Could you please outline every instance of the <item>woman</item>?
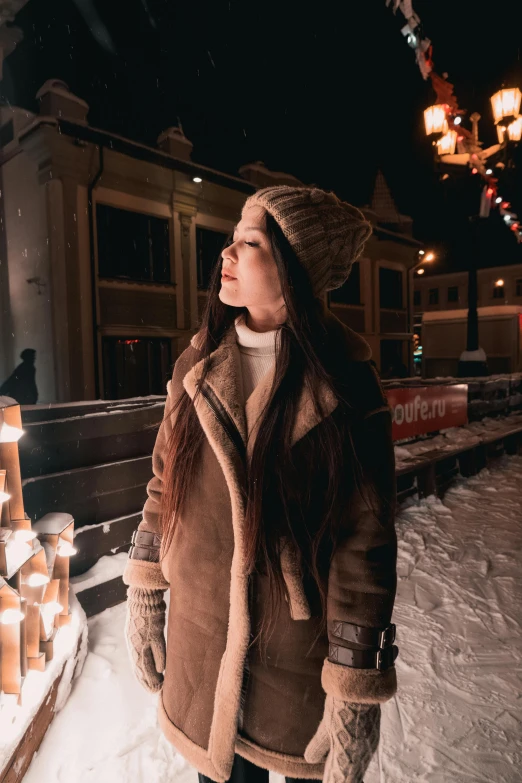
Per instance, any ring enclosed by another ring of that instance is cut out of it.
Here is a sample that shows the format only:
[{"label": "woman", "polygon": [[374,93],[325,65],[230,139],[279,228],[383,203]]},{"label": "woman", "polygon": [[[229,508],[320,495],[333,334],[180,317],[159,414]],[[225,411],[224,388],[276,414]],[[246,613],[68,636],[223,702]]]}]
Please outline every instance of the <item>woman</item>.
[{"label": "woman", "polygon": [[[394,626],[390,624],[396,589],[395,477],[390,414],[365,341],[334,317],[323,304],[324,292],[343,285],[371,230],[360,211],[318,188],[278,186],[261,189],[246,200],[240,220],[213,273],[202,327],[176,361],[153,454],[153,473],[141,523],[135,533],[124,575],[128,590],[126,638],[137,678],[149,691],[159,691],[159,723],[167,738],[198,771],[200,782],[267,783],[270,769],[286,776],[286,781],[361,782],[380,738],[380,705],[396,692]],[[164,590],[171,588],[166,647]]]}]

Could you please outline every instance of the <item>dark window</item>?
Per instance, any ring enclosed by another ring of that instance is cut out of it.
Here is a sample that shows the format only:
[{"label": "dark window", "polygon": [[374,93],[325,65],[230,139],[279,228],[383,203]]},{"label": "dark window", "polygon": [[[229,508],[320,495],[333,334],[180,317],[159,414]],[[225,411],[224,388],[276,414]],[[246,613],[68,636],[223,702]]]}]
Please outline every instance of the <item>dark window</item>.
[{"label": "dark window", "polygon": [[458,286],[450,286],[447,290],[447,294],[448,302],[458,302],[459,300]]},{"label": "dark window", "polygon": [[516,296],[518,297],[522,297],[522,278],[518,278],[520,279],[516,279]]},{"label": "dark window", "polygon": [[408,377],[408,369],[403,360],[404,354],[404,345],[410,345],[400,340],[385,339],[380,342],[380,357],[381,361],[380,374],[382,378],[393,378]]},{"label": "dark window", "polygon": [[10,120],[0,127],[0,147],[4,147],[14,139],[14,131],[13,120]]},{"label": "dark window", "polygon": [[403,295],[402,291],[403,285],[403,277],[402,272],[392,269],[384,267],[379,267],[379,274],[380,302],[380,308],[395,309],[403,309]]},{"label": "dark window", "polygon": [[101,204],[97,204],[97,221],[99,276],[154,282],[170,282],[169,224],[167,219],[138,213]]},{"label": "dark window", "polygon": [[171,340],[167,338],[148,338],[114,337],[103,337],[102,345],[105,399],[121,399],[138,396],[147,396],[153,394],[162,395],[166,394],[166,385],[171,375]]},{"label": "dark window", "polygon": [[505,297],[504,286],[502,285],[495,285],[493,289],[493,298],[504,299]]},{"label": "dark window", "polygon": [[421,291],[419,290],[414,290],[413,298],[413,302],[414,306],[421,306]]},{"label": "dark window", "polygon": [[196,227],[197,278],[197,287],[201,290],[206,290],[209,288],[211,275],[214,266],[221,258],[221,252],[226,242],[228,235],[222,232],[216,231],[201,227]]},{"label": "dark window", "polygon": [[437,288],[433,288],[429,289],[429,304],[432,305],[437,305],[439,302],[439,289]]},{"label": "dark window", "polygon": [[354,305],[361,305],[360,280],[360,266],[359,262],[355,262],[352,267],[349,277],[342,286],[330,292],[330,302]]}]

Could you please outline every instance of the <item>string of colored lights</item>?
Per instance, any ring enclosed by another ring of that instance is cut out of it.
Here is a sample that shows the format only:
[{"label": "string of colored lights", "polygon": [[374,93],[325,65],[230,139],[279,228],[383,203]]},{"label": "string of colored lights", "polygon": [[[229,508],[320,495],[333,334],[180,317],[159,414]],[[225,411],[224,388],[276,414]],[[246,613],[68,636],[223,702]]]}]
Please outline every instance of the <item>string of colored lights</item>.
[{"label": "string of colored lights", "polygon": [[[420,18],[413,8],[412,0],[386,0],[386,7],[391,6],[394,14],[399,10],[406,20],[406,24],[401,30],[408,44],[415,52],[416,60],[423,79],[430,78],[438,102],[425,111],[426,135],[435,134],[437,138],[435,142],[439,156],[444,156],[444,161],[450,163],[456,147],[458,154],[467,153],[467,165],[471,166],[471,173],[482,177],[485,182],[482,193],[479,213],[481,217],[488,217],[492,207],[498,209],[506,224],[514,234],[518,243],[522,243],[522,224],[510,203],[498,193],[498,179],[488,164],[488,153],[492,155],[509,142],[516,143],[522,138],[522,117],[519,113],[521,96],[519,88],[498,91],[491,99],[499,144],[488,151],[482,150],[478,137],[478,113],[470,116],[473,127],[471,131],[461,126],[464,110],[459,110],[457,98],[453,93],[453,85],[446,79],[447,75],[441,76],[434,71],[432,42],[424,34]],[[494,166],[502,170],[506,165],[499,160]]]}]

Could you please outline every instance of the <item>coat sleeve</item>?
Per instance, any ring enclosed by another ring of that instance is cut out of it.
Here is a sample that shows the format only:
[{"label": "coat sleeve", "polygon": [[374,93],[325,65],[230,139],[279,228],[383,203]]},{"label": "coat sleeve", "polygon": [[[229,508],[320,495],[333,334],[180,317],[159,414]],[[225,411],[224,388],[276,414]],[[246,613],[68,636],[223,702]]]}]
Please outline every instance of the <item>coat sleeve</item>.
[{"label": "coat sleeve", "polygon": [[[395,599],[397,582],[397,539],[395,526],[396,486],[391,414],[382,390],[381,404],[361,416],[351,429],[353,446],[359,464],[363,490],[353,486],[346,500],[339,537],[334,548],[328,576],[327,620],[329,642],[338,646],[357,648],[358,644],[348,642],[333,635],[333,629],[339,621],[381,629],[390,624]],[[358,668],[332,661],[329,656],[323,663],[322,682],[324,690],[337,698],[354,702],[382,702],[392,698],[397,688],[395,665],[383,670],[375,668]]]},{"label": "coat sleeve", "polygon": [[158,431],[152,456],[152,467],[153,475],[147,486],[147,495],[142,514],[142,519],[133,536],[133,544],[129,551],[129,556],[122,577],[126,585],[151,589],[168,589],[169,585],[163,573],[159,559],[162,536],[160,524],[160,515],[163,486],[163,472],[168,440],[172,430],[172,420],[171,413],[174,405],[172,385],[172,379],[167,382],[167,395],[164,412],[163,419]]}]

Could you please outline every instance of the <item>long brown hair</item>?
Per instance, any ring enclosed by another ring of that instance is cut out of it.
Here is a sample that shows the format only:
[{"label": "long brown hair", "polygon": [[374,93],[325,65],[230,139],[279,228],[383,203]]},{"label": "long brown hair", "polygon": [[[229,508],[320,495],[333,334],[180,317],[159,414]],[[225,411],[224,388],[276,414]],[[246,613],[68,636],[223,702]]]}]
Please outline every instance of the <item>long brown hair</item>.
[{"label": "long brown hair", "polygon": [[[268,576],[270,588],[269,613],[264,616],[259,636],[266,640],[266,625],[275,622],[283,597],[289,598],[280,563],[280,551],[283,538],[290,541],[299,558],[302,574],[307,573],[317,585],[322,611],[318,637],[326,629],[326,596],[327,590],[325,565],[338,529],[341,500],[347,482],[345,453],[347,438],[342,426],[346,416],[327,416],[314,431],[314,437],[309,441],[314,452],[312,459],[308,460],[309,475],[303,475],[302,459],[298,468],[290,442],[303,383],[309,384],[317,411],[321,411],[317,383],[323,380],[343,403],[350,407],[336,382],[335,361],[339,362],[328,343],[323,303],[315,297],[307,274],[274,218],[266,212],[266,228],[277,267],[287,314],[286,321],[278,327],[275,375],[268,401],[263,413],[247,475],[246,515],[244,522],[245,555],[248,572],[256,570]],[[165,460],[161,523],[164,543],[161,551],[166,552],[175,530],[180,513],[189,494],[192,480],[197,473],[198,456],[205,437],[190,396],[183,390],[173,409],[176,414]],[[200,358],[205,358],[200,385],[208,372],[208,358],[239,314],[248,312],[245,307],[233,307],[222,302],[219,297],[222,255],[213,268],[201,326],[203,341]],[[321,474],[328,477],[324,492],[320,518],[312,530],[303,512],[314,484],[314,467],[321,466]]]}]

